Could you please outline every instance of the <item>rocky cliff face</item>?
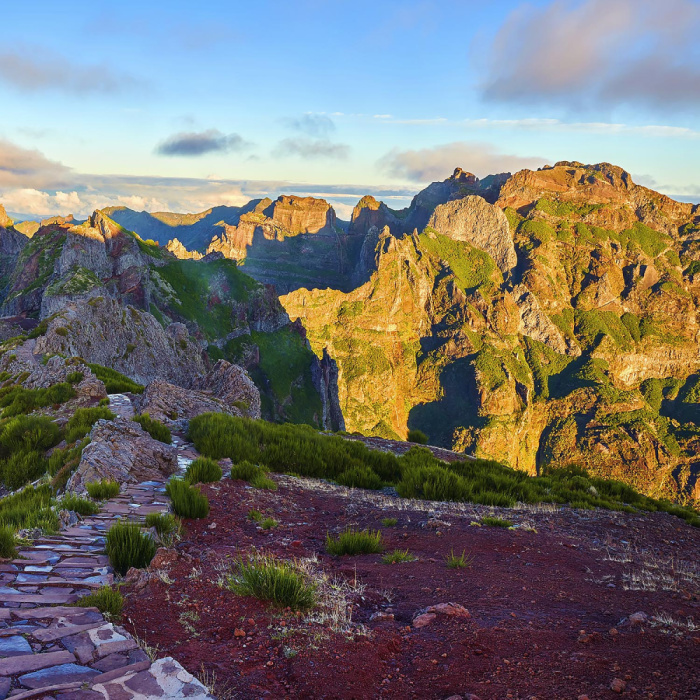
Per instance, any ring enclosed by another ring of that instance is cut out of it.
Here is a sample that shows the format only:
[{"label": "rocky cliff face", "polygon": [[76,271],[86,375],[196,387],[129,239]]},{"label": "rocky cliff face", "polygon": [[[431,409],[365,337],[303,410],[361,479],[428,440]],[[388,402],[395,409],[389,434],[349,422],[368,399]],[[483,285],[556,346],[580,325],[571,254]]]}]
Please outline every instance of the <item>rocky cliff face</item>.
[{"label": "rocky cliff face", "polygon": [[[44,319],[36,352],[81,356],[92,362],[114,368],[142,384],[158,379],[187,388],[218,359],[246,364],[264,397],[263,416],[283,420],[292,415],[296,421],[329,427],[338,405],[323,408],[333,391],[317,381],[321,362],[309,348],[302,331],[292,325],[273,288],[260,284],[238,270],[236,263],[214,252],[201,259],[179,259],[169,251],[126,230],[99,210],[81,225],[61,218],[45,223],[31,240],[8,228],[0,231],[0,259],[9,271],[6,296],[2,309],[5,316]],[[251,402],[252,415],[260,415],[260,399]],[[9,323],[6,335],[17,335],[17,323]]]},{"label": "rocky cliff face", "polygon": [[423,233],[396,237],[381,206],[362,207],[368,225],[386,224],[383,234],[377,233],[371,278],[352,291],[298,290],[281,298],[291,317],[302,319],[313,349],[321,357],[325,351],[338,362],[340,402],[349,430],[402,437],[409,426],[427,431],[432,442],[503,461],[534,474],[545,465],[581,464],[602,475],[620,478],[651,494],[684,498],[699,497],[700,461],[695,457],[700,438],[700,348],[698,336],[700,210],[634,184],[628,173],[615,166],[562,163],[550,168],[491,179],[488,191],[495,208],[477,190],[482,184],[461,171],[444,183],[436,183],[414,200],[411,221],[425,220]]},{"label": "rocky cliff face", "polygon": [[5,228],[11,226],[13,222],[7,215],[5,208],[0,204],[0,227]]},{"label": "rocky cliff face", "polygon": [[282,196],[275,201],[261,200],[253,210],[241,216],[236,226],[224,226],[222,233],[214,238],[208,248],[208,252],[219,252],[228,258],[238,261],[244,271],[260,282],[274,285],[280,293],[304,287],[330,287],[338,289],[348,289],[352,286],[350,280],[353,270],[353,264],[364,238],[364,232],[348,235],[338,221],[333,209],[325,200]]}]

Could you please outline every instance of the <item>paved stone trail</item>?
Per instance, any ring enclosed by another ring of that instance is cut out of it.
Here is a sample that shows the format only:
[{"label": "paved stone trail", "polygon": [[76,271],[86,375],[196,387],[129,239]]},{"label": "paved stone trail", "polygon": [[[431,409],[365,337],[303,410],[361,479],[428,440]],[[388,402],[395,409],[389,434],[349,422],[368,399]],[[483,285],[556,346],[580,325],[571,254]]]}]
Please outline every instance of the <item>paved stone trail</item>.
[{"label": "paved stone trail", "polygon": [[[97,609],[71,606],[80,596],[113,582],[114,577],[105,552],[105,533],[118,519],[143,520],[148,513],[168,511],[169,505],[164,482],[153,481],[128,486],[116,497],[105,502],[97,515],[83,518],[77,525],[62,529],[59,534],[35,540],[31,547],[21,548],[17,560],[0,562],[0,698],[73,700],[179,698],[212,699],[205,687],[171,657],[152,662],[126,630],[107,621]],[[190,446],[177,440],[180,467],[186,467],[191,453]],[[120,397],[116,407],[123,416],[131,407],[128,397]]]}]

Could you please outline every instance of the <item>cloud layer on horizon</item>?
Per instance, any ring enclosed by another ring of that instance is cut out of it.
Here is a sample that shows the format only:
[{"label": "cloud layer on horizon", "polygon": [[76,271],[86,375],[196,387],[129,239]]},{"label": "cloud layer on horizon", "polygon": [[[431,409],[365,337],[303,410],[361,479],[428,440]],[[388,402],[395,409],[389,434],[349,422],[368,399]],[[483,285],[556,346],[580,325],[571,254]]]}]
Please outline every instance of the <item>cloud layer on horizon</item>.
[{"label": "cloud layer on horizon", "polygon": [[544,6],[522,5],[512,12],[501,27],[490,47],[486,78],[481,87],[482,96],[492,102],[556,105],[570,111],[583,108],[641,107],[657,112],[697,108],[700,104],[700,56],[696,39],[700,24],[700,4],[691,0],[600,0],[556,0]]}]

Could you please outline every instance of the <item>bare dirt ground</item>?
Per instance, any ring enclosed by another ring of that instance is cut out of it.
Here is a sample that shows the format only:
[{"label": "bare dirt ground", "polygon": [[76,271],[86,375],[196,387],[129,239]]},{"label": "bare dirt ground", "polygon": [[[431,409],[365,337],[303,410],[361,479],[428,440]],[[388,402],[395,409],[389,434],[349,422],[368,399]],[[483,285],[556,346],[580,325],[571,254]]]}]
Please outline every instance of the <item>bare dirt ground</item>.
[{"label": "bare dirt ground", "polygon": [[[700,698],[700,531],[667,514],[636,515],[546,507],[523,510],[415,502],[278,475],[279,491],[262,491],[229,479],[204,487],[212,507],[207,519],[186,522],[184,538],[176,547],[177,559],[140,588],[126,587],[128,627],[147,642],[176,657],[190,672],[217,678],[217,697],[272,698],[492,698]],[[263,551],[303,561],[321,583],[322,607],[310,615],[275,609],[255,599],[239,597],[216,583],[236,557]],[[333,558],[325,553],[324,537],[348,526],[381,530],[388,550],[408,550],[417,561],[391,565],[382,563],[380,554]],[[415,620],[426,607],[451,602],[465,607],[470,616],[439,613]],[[513,530],[475,525],[484,514],[506,517],[516,525]],[[278,526],[266,531],[246,516],[251,508],[280,521]],[[447,568],[445,557],[465,550],[472,564],[466,569]],[[383,527],[382,518],[397,518],[397,526]]]}]

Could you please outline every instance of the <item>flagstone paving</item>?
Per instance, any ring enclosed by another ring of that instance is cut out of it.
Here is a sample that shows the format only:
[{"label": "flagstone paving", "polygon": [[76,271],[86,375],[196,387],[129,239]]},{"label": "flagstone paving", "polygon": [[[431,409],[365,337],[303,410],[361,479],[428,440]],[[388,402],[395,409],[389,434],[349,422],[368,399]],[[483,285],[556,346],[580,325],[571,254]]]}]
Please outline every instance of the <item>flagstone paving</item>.
[{"label": "flagstone paving", "polygon": [[[168,511],[170,506],[164,482],[153,481],[125,487],[117,497],[104,502],[98,515],[84,518],[76,525],[62,529],[58,534],[41,538],[19,551],[18,558],[11,561],[0,561],[0,698],[69,700],[198,698],[204,700],[212,698],[204,686],[171,657],[152,662],[127,631],[106,619],[96,608],[71,606],[81,597],[104,585],[113,584],[114,575],[105,552],[105,535],[111,525],[120,520],[143,521],[147,513]],[[128,396],[110,396],[112,408],[125,417],[134,414]],[[179,463],[184,470],[193,456],[190,446],[178,439]]]}]

